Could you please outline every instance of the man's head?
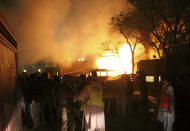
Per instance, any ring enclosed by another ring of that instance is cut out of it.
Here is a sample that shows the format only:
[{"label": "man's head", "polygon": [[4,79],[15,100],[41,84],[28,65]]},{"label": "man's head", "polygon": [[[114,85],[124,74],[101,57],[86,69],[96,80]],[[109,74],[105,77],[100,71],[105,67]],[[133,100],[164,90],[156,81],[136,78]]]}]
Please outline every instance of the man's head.
[{"label": "man's head", "polygon": [[50,79],[51,79],[51,73],[49,72],[47,72],[47,78]]},{"label": "man's head", "polygon": [[124,74],[121,76],[121,80],[127,82],[131,81],[130,80],[130,76],[126,74]]},{"label": "man's head", "polygon": [[164,75],[161,75],[161,82],[163,85],[168,84],[168,76],[166,74],[162,74]]},{"label": "man's head", "polygon": [[35,100],[33,98],[32,103],[33,104],[35,104]]},{"label": "man's head", "polygon": [[161,83],[164,85],[168,83],[167,80],[161,80]]},{"label": "man's head", "polygon": [[97,80],[97,72],[96,71],[92,71],[92,78],[91,76],[92,80]]},{"label": "man's head", "polygon": [[23,79],[27,78],[27,73],[26,72],[22,72],[21,76]]},{"label": "man's head", "polygon": [[136,72],[137,76],[137,79],[144,79],[145,81],[145,73],[142,71],[138,71]]}]

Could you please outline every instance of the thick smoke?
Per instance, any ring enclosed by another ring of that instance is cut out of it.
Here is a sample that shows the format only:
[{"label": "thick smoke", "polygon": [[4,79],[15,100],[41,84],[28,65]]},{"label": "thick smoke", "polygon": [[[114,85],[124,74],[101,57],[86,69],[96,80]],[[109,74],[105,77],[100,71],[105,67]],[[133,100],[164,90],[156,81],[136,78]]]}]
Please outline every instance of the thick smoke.
[{"label": "thick smoke", "polygon": [[110,34],[110,29],[109,24],[112,16],[118,15],[124,8],[125,0],[13,0],[4,0],[5,2],[0,2],[0,9],[3,15],[7,22],[10,26],[15,34],[17,38],[18,44],[19,60],[19,64],[22,65],[32,63],[49,56],[58,61],[63,61],[69,58],[73,59],[80,57],[85,57],[88,55],[94,55],[100,53],[101,44],[100,43],[108,40],[113,39],[114,36]]}]

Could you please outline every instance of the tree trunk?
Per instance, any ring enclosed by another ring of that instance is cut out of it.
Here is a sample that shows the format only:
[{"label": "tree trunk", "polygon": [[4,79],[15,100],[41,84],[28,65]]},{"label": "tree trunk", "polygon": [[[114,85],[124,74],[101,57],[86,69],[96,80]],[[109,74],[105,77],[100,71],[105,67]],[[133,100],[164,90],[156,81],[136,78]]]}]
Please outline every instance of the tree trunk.
[{"label": "tree trunk", "polygon": [[134,51],[132,51],[132,74],[134,74],[134,68],[135,64],[134,59]]}]

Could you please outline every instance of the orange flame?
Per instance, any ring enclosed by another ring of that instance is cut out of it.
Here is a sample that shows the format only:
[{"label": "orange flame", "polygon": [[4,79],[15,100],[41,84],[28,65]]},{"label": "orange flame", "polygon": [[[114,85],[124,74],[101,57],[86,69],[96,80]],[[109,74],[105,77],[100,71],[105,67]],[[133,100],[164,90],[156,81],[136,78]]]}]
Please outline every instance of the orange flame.
[{"label": "orange flame", "polygon": [[125,44],[123,45],[119,48],[119,54],[114,54],[111,52],[106,52],[103,57],[100,58],[96,60],[96,64],[99,69],[103,69],[114,70],[115,72],[116,73],[111,73],[111,75],[118,75],[126,73],[128,74],[132,73],[132,66],[131,61],[132,57],[129,45]]}]

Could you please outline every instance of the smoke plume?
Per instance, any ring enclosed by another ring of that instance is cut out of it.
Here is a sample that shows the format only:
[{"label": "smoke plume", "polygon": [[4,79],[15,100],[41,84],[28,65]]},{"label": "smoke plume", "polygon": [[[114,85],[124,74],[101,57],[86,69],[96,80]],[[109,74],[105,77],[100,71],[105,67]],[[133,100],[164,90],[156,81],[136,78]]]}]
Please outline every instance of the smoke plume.
[{"label": "smoke plume", "polygon": [[0,9],[1,13],[6,20],[8,24],[12,29],[17,38],[18,44],[19,65],[29,64],[33,63],[46,57],[51,57],[57,61],[63,61],[69,58],[74,59],[80,57],[85,57],[88,55],[95,55],[100,53],[101,44],[100,43],[108,40],[113,39],[114,35],[111,34],[109,24],[111,20],[111,17],[117,15],[126,8],[125,5],[125,0],[3,0],[0,4]]}]

